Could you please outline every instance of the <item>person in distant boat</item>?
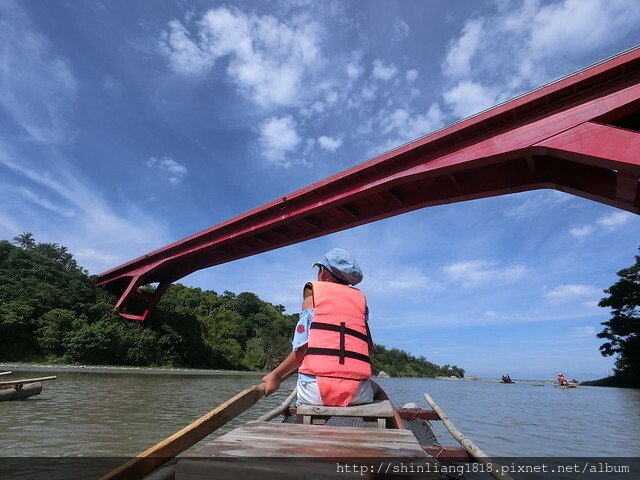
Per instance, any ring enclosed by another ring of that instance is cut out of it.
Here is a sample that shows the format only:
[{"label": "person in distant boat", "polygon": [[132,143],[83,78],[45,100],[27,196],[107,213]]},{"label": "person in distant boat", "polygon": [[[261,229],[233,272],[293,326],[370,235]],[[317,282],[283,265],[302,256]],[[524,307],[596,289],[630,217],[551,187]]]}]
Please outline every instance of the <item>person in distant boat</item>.
[{"label": "person in distant boat", "polygon": [[566,385],[569,383],[567,379],[561,371],[559,374],[558,372],[557,380],[560,386],[561,385]]},{"label": "person in distant boat", "polygon": [[512,383],[512,379],[510,378],[510,374],[507,374],[502,376],[502,381],[505,383]]},{"label": "person in distant boat", "polygon": [[329,251],[320,261],[312,265],[319,268],[316,281],[307,283],[303,291],[302,311],[294,332],[292,352],[280,365],[262,379],[265,385],[265,395],[269,395],[279,388],[283,375],[299,365],[297,387],[298,405],[304,404],[332,406],[343,406],[370,403],[379,388],[371,379],[371,365],[369,356],[373,346],[368,324],[368,309],[365,295],[353,286],[362,281],[363,274],[355,259],[345,250],[336,248]]}]

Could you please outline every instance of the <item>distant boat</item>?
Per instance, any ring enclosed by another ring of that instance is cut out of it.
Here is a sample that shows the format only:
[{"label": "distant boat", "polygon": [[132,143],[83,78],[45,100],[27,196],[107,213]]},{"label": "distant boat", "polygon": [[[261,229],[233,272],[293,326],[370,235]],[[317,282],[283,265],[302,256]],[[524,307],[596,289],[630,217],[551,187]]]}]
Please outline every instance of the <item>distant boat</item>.
[{"label": "distant boat", "polygon": [[[55,376],[50,376],[48,377],[44,377],[28,379],[9,380],[0,382],[0,401],[13,400],[19,400],[28,398],[32,396],[40,394],[42,390],[42,381],[51,380],[58,378]],[[7,374],[12,372],[2,372],[2,374]]]},{"label": "distant boat", "polygon": [[509,383],[507,384],[513,383],[517,383],[511,379],[509,375],[503,375],[501,378],[501,382],[499,383]]},{"label": "distant boat", "polygon": [[565,389],[572,388],[577,388],[579,384],[578,382],[569,382],[569,383],[562,385],[554,385],[555,388],[561,388]]}]

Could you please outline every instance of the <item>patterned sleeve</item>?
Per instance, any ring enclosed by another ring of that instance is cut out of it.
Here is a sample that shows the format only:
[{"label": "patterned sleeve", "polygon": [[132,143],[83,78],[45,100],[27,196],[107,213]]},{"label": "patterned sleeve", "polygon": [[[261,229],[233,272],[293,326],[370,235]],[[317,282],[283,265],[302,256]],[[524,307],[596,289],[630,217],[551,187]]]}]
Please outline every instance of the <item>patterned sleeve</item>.
[{"label": "patterned sleeve", "polygon": [[308,309],[302,311],[295,329],[292,343],[294,351],[306,345],[308,341],[309,329],[314,313],[314,309]]}]

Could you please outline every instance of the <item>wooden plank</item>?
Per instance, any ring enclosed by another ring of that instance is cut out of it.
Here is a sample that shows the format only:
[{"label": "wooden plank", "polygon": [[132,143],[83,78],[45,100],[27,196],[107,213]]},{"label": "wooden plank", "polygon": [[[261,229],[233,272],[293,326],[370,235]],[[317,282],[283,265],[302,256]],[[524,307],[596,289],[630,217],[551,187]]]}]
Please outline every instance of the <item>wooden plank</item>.
[{"label": "wooden plank", "polygon": [[279,458],[268,458],[226,457],[224,458],[188,458],[180,460],[175,466],[174,475],[175,480],[286,480],[323,480],[328,479],[343,480],[347,478],[370,479],[390,478],[406,480],[442,480],[442,476],[438,473],[433,472],[434,468],[429,469],[424,460],[416,462],[416,466],[424,468],[423,473],[394,473],[389,472],[389,476],[384,475],[386,469],[395,466],[407,468],[407,462],[402,460],[375,459],[372,465],[371,460],[361,459],[350,460],[343,462],[339,459]]},{"label": "wooden plank", "polygon": [[377,457],[381,458],[392,457],[410,457],[423,458],[427,456],[412,433],[408,430],[368,429],[348,427],[317,426],[294,424],[278,424],[259,422],[249,422],[195,451],[193,455],[224,457],[232,456],[261,457]]},{"label": "wooden plank", "polygon": [[317,415],[330,416],[361,417],[394,418],[393,410],[389,400],[378,401],[368,404],[343,407],[318,406],[312,405],[299,405],[296,412],[300,415],[309,415],[313,416]]},{"label": "wooden plank", "polygon": [[3,371],[5,372],[0,372],[0,376],[3,375],[7,375],[13,373],[10,371]]},{"label": "wooden plank", "polygon": [[398,412],[400,416],[403,420],[413,420],[417,419],[424,420],[438,420],[439,422],[440,418],[435,411],[431,410],[419,410],[403,409]]}]

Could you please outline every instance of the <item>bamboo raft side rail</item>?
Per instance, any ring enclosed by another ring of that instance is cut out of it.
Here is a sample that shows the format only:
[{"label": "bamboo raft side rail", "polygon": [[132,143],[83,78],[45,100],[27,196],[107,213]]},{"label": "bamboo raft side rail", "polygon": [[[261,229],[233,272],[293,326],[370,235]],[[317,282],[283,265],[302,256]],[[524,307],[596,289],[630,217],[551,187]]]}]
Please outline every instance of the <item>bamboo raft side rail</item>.
[{"label": "bamboo raft side rail", "polygon": [[25,379],[21,379],[2,381],[0,383],[0,388],[9,386],[22,384],[23,385],[50,380],[53,380],[57,378],[56,376],[47,376],[49,377],[44,377]]},{"label": "bamboo raft side rail", "polygon": [[287,398],[283,402],[281,405],[259,417],[257,421],[261,421],[268,422],[274,418],[280,415],[289,409],[290,403],[297,397],[297,391],[295,387],[294,389]]},{"label": "bamboo raft side rail", "polygon": [[431,407],[437,414],[442,422],[449,432],[460,444],[467,452],[485,466],[491,475],[498,480],[514,480],[511,476],[502,472],[501,466],[496,463],[483,451],[478,447],[469,439],[459,431],[444,412],[426,392],[424,396]]}]

